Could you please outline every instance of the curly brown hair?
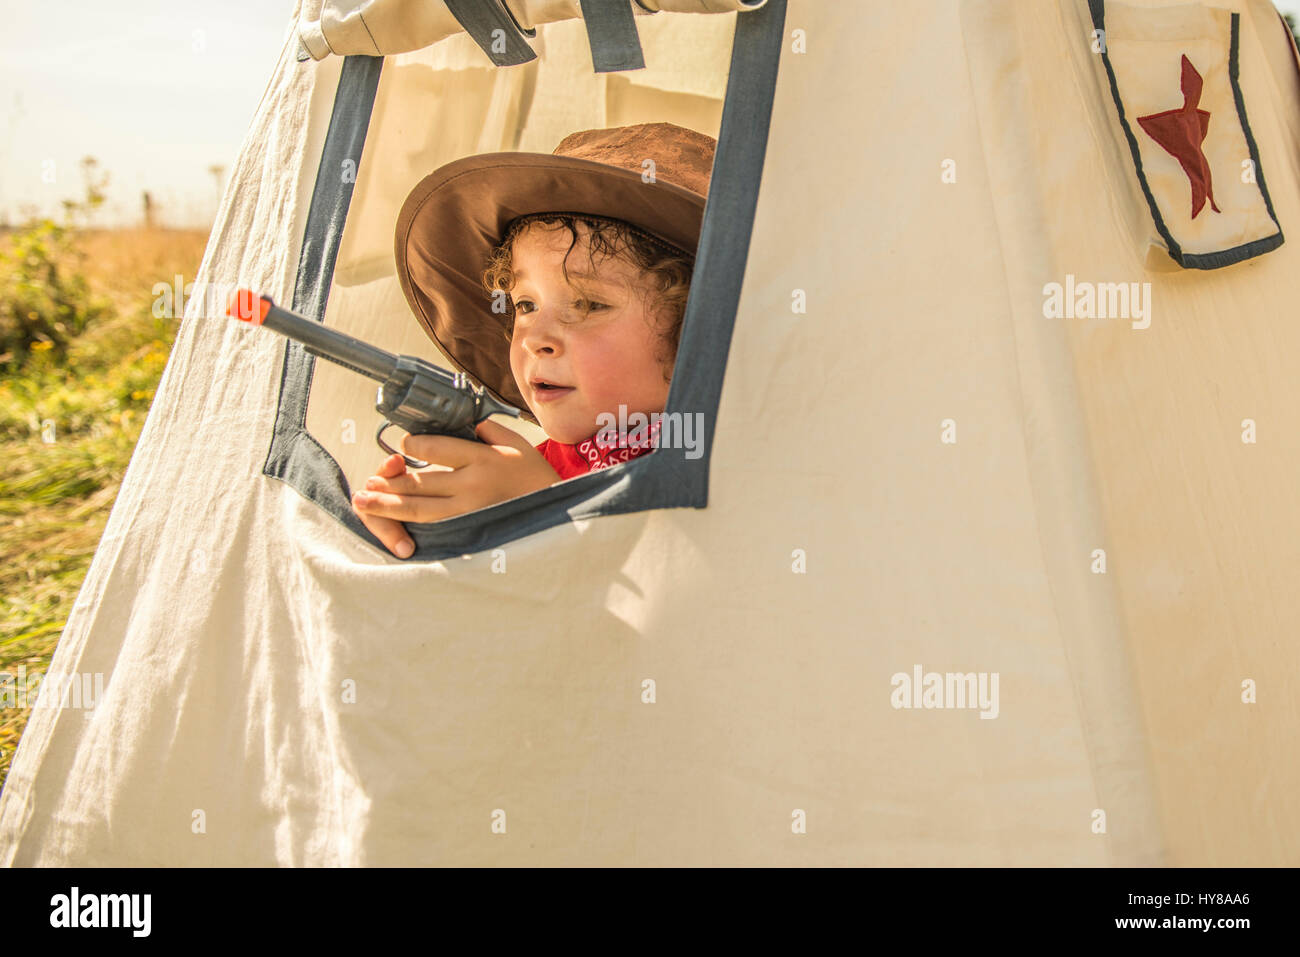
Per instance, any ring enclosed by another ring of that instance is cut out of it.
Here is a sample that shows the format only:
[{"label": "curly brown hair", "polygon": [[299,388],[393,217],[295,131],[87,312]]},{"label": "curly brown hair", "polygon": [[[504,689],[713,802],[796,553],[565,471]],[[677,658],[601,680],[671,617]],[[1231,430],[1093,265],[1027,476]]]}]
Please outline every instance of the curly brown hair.
[{"label": "curly brown hair", "polygon": [[[516,284],[512,264],[514,242],[534,223],[549,229],[567,228],[572,238],[562,264],[565,280],[569,279],[567,268],[568,254],[579,241],[577,223],[582,222],[588,230],[590,268],[595,269],[595,255],[600,252],[602,258],[618,256],[641,271],[638,284],[647,313],[658,321],[662,347],[656,358],[664,367],[664,381],[669,382],[675,361],[694,265],[693,256],[640,230],[625,221],[581,214],[558,212],[528,215],[513,220],[500,244],[492,249],[489,265],[481,278],[489,296],[500,290],[510,293]],[[513,333],[514,309],[512,297],[506,296],[507,310],[502,321],[504,337],[509,341]]]}]

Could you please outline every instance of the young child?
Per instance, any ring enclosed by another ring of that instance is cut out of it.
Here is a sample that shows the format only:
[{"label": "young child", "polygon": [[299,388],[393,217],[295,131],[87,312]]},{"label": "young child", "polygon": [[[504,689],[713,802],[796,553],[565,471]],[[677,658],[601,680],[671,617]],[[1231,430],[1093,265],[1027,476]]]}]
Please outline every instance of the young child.
[{"label": "young child", "polygon": [[[586,131],[567,137],[553,154],[499,153],[459,160],[432,173],[409,195],[397,224],[398,275],[416,316],[453,363],[541,426],[549,438],[535,447],[513,430],[486,419],[477,427],[481,442],[432,435],[404,436],[402,451],[431,463],[427,469],[408,470],[400,455],[390,456],[352,501],[363,522],[398,558],[410,557],[414,548],[403,521],[432,522],[495,504],[653,451],[657,430],[643,429],[620,438],[608,424],[664,411],[683,318],[714,147],[713,139],[669,123]],[[478,263],[478,300],[470,300],[463,280]],[[502,237],[486,248],[465,238],[483,234]],[[609,213],[627,209],[639,211],[637,223]]]}]

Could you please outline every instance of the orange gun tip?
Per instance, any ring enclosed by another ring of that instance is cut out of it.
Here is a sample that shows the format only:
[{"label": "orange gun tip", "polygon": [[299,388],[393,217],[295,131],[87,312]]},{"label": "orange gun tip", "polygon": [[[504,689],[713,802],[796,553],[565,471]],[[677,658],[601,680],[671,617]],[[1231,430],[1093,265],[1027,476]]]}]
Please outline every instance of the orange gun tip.
[{"label": "orange gun tip", "polygon": [[271,301],[245,289],[238,289],[231,295],[226,313],[229,317],[259,325],[265,321],[271,306]]}]

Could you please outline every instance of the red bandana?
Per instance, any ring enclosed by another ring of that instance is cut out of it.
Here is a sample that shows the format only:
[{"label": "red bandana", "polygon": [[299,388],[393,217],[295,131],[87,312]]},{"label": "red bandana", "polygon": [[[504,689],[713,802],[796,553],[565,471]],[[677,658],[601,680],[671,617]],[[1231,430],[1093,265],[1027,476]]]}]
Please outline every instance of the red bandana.
[{"label": "red bandana", "polygon": [[618,437],[606,442],[608,433],[603,430],[577,444],[561,443],[549,438],[535,447],[564,480],[592,471],[612,467],[653,451],[660,431],[660,420],[655,420],[648,429],[637,429],[623,436],[623,447],[619,447]]}]

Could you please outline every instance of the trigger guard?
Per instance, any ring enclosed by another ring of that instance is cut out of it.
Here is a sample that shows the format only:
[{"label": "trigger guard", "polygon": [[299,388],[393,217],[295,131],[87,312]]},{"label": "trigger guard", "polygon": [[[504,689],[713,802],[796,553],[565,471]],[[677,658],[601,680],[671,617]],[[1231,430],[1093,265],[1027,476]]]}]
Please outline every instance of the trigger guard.
[{"label": "trigger guard", "polygon": [[399,451],[390,447],[383,439],[383,432],[390,426],[395,424],[390,421],[385,419],[379,428],[376,434],[376,440],[381,449],[391,454],[398,454],[403,458],[407,465],[413,468],[419,469],[428,467],[430,463],[419,460],[406,455]]}]

